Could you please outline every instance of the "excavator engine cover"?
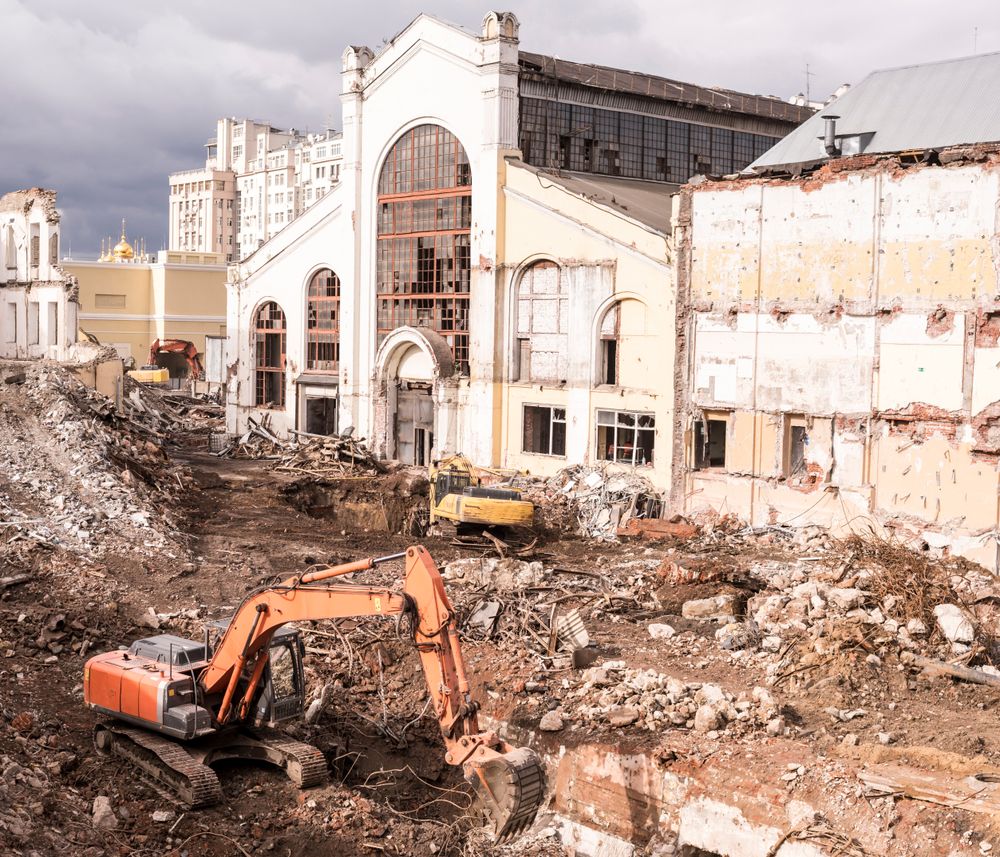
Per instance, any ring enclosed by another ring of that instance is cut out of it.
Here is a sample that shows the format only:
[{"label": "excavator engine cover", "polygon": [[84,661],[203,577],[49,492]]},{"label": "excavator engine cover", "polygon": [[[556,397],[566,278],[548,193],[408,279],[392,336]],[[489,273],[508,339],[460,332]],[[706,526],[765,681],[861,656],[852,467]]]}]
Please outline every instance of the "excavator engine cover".
[{"label": "excavator engine cover", "polygon": [[474,784],[479,802],[497,841],[502,842],[513,838],[528,828],[533,823],[544,794],[544,772],[538,756],[529,748],[516,748],[475,766],[476,780]]}]

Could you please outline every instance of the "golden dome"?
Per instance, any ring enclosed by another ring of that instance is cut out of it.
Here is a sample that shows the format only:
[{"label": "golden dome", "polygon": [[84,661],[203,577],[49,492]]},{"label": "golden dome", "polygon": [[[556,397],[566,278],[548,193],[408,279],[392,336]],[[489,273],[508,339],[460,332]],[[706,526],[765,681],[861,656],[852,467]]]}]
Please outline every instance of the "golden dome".
[{"label": "golden dome", "polygon": [[115,245],[111,253],[116,261],[129,260],[134,257],[134,251],[131,245],[127,242],[125,232],[125,220],[123,217],[122,224],[122,231],[119,243]]}]

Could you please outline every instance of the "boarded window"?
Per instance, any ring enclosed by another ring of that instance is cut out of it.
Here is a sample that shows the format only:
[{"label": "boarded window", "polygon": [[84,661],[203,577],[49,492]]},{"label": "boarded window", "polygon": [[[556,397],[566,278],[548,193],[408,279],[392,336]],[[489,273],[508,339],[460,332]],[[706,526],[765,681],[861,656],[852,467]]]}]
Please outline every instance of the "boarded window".
[{"label": "boarded window", "polygon": [[95,306],[98,308],[124,308],[126,305],[126,294],[101,294],[99,293],[95,295]]},{"label": "boarded window", "polygon": [[28,302],[27,315],[27,341],[29,345],[39,345],[39,303],[35,301]]},{"label": "boarded window", "polygon": [[59,238],[58,234],[54,233],[49,237],[49,263],[54,265],[58,263],[59,243]]},{"label": "boarded window", "polygon": [[14,343],[17,341],[17,304],[8,301],[4,335],[6,343]]},{"label": "boarded window", "polygon": [[546,406],[525,405],[523,412],[523,441],[522,448],[523,452],[560,456],[566,456],[566,422],[565,409]]},{"label": "boarded window", "polygon": [[38,235],[31,235],[30,244],[30,265],[33,267],[38,267],[40,263],[40,240]]},{"label": "boarded window", "polygon": [[727,432],[728,422],[724,419],[715,419],[709,418],[703,421],[698,419],[694,427],[694,456],[696,469],[721,468],[725,466]]},{"label": "boarded window", "polygon": [[52,346],[59,344],[59,305],[57,301],[48,302],[47,309],[48,324],[47,331],[47,345]]},{"label": "boarded window", "polygon": [[605,460],[634,465],[648,465],[653,463],[653,458],[655,439],[655,418],[653,414],[597,410],[597,443],[596,456],[598,460]]},{"label": "boarded window", "polygon": [[[568,289],[561,268],[555,263],[546,261],[534,264],[524,273],[518,285],[516,335],[519,351],[519,365],[516,377],[521,380],[557,383],[567,380],[569,342]],[[527,343],[527,355],[522,343]]]}]

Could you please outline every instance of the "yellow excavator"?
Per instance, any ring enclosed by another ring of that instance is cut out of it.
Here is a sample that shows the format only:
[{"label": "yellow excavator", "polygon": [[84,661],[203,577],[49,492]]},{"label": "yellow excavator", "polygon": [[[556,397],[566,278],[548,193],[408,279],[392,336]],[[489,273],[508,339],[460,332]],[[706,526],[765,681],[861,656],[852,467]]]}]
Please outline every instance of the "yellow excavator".
[{"label": "yellow excavator", "polygon": [[483,486],[478,469],[462,454],[455,454],[434,462],[429,469],[430,493],[430,523],[445,520],[454,522],[459,531],[477,528],[531,527],[534,519],[534,505],[523,499],[518,491],[506,488]]}]

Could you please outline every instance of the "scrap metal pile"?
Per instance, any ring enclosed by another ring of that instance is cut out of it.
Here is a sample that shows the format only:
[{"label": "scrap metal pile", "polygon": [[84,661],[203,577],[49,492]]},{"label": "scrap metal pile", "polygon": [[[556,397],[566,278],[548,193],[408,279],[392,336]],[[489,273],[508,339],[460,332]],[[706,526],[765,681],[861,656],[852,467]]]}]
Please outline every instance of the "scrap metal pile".
[{"label": "scrap metal pile", "polygon": [[542,523],[550,530],[574,531],[579,535],[604,541],[615,541],[620,530],[626,527],[631,520],[657,518],[662,508],[660,496],[649,480],[635,471],[618,471],[608,466],[575,465],[562,470],[554,477],[542,480],[526,476],[515,476],[503,483],[520,491],[524,499],[531,501],[542,513]]}]

